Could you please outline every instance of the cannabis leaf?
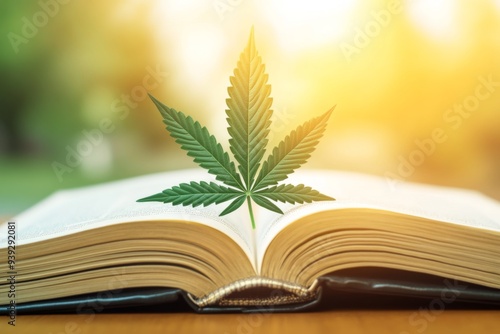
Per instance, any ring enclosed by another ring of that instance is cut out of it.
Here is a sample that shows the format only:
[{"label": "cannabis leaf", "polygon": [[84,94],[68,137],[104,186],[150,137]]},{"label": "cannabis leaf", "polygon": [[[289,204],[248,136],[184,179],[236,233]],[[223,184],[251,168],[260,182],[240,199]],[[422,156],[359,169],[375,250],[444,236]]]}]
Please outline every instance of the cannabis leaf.
[{"label": "cannabis leaf", "polygon": [[333,108],[322,115],[312,119],[298,127],[285,137],[261,165],[268,141],[267,136],[270,130],[272,112],[271,107],[272,101],[270,97],[271,87],[267,82],[268,76],[265,72],[265,67],[255,47],[253,28],[247,46],[242,53],[230,81],[231,85],[228,89],[229,97],[226,101],[228,108],[226,112],[227,116],[230,149],[238,165],[238,170],[228,154],[209,131],[198,122],[181,112],[167,106],[150,96],[162,115],[167,129],[175,140],[199,166],[206,169],[226,186],[219,185],[213,182],[197,182],[183,183],[161,192],[138,200],[138,202],[155,201],[176,205],[193,206],[217,204],[232,201],[222,212],[221,216],[232,212],[247,202],[253,229],[255,224],[251,201],[269,210],[282,214],[282,210],[271,201],[295,204],[329,200],[334,200],[305,185],[277,184],[286,178],[309,159],[324,132]]}]

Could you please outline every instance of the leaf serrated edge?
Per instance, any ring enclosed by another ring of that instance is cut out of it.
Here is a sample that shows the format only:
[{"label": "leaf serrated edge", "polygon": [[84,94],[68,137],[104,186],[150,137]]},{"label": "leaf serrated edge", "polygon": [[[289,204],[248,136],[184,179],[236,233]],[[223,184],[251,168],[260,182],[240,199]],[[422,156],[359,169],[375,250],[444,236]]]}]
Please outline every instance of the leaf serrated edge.
[{"label": "leaf serrated edge", "polygon": [[252,190],[258,190],[268,186],[277,184],[280,181],[284,180],[292,173],[308,160],[315,149],[326,128],[328,120],[335,107],[334,105],[332,108],[323,114],[307,121],[290,132],[277,146],[273,148],[272,152],[263,163],[253,187]]},{"label": "leaf serrated edge", "polygon": [[229,109],[226,109],[229,136],[230,149],[238,164],[238,169],[241,174],[246,191],[251,189],[255,177],[259,169],[261,161],[264,155],[268,140],[269,127],[271,123],[272,110],[270,109],[272,104],[271,91],[271,85],[267,83],[268,76],[265,72],[265,66],[262,62],[255,46],[253,27],[245,50],[241,54],[236,67],[230,79],[231,85],[228,89],[229,98],[225,100]]},{"label": "leaf serrated edge", "polygon": [[[162,103],[150,94],[150,97],[162,115],[165,123],[170,134],[181,147],[183,150],[187,151],[187,155],[193,158],[193,161],[203,168],[207,169],[209,173],[215,175],[216,179],[228,185],[244,191],[244,186],[242,180],[228,154],[214,136],[209,132],[207,128],[203,126],[197,121],[181,112],[167,106]],[[194,148],[202,148],[212,157],[211,161],[202,160],[198,153],[193,152]],[[173,128],[177,126],[188,133],[189,137],[183,137],[174,135]],[[181,123],[186,123],[192,126],[194,131],[203,140],[199,140]],[[222,169],[224,173],[217,172],[215,167],[206,167],[209,162],[217,164],[218,168]]]}]

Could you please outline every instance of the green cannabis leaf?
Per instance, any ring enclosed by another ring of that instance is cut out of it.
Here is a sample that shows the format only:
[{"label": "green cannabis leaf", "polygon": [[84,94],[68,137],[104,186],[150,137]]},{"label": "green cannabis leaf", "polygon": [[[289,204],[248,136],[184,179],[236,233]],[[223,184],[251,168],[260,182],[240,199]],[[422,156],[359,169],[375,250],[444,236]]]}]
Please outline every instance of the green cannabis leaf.
[{"label": "green cannabis leaf", "polygon": [[155,201],[176,205],[193,206],[217,204],[232,201],[222,212],[221,216],[231,213],[247,202],[253,229],[255,222],[251,201],[269,210],[282,214],[284,212],[271,201],[295,204],[329,200],[333,199],[309,187],[302,185],[278,184],[308,160],[323,134],[333,108],[322,115],[312,119],[298,127],[285,137],[261,165],[268,141],[267,136],[270,130],[272,112],[271,107],[272,101],[270,97],[271,87],[267,82],[268,76],[265,72],[265,67],[256,49],[252,29],[247,46],[241,55],[230,81],[231,85],[228,89],[229,97],[226,101],[228,108],[226,112],[227,116],[230,149],[238,164],[238,169],[215,137],[209,133],[208,129],[181,112],[167,106],[150,96],[162,115],[167,129],[175,140],[199,166],[206,169],[226,186],[219,185],[213,182],[197,182],[183,183],[161,192],[138,200],[138,202]]}]

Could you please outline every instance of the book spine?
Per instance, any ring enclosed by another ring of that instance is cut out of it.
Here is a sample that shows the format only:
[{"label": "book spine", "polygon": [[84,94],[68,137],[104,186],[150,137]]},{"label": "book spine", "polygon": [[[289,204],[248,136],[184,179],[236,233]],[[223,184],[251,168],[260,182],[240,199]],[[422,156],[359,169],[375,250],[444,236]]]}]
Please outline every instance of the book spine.
[{"label": "book spine", "polygon": [[[307,301],[312,299],[317,295],[318,283],[316,280],[310,287],[304,287],[300,285],[292,283],[264,277],[251,277],[245,279],[239,280],[218,289],[209,294],[197,299],[189,293],[188,296],[194,304],[201,308],[211,305],[239,305],[244,306],[255,305],[278,304],[287,304]],[[286,292],[289,295],[277,297],[263,298],[228,299],[227,297],[234,293],[251,289],[253,288],[267,288],[274,289]]]}]

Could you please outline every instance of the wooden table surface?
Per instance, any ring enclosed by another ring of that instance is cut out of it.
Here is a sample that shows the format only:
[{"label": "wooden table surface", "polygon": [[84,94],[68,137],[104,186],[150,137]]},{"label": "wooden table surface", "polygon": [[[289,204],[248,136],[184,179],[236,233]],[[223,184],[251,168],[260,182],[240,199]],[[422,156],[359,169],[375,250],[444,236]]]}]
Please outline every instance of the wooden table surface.
[{"label": "wooden table surface", "polygon": [[269,314],[216,314],[204,315],[189,313],[161,314],[118,314],[17,316],[15,328],[7,324],[8,317],[0,317],[0,333],[82,334],[87,333],[99,334],[120,333],[211,333],[227,334],[280,333],[346,333],[350,334],[361,333],[389,333],[393,334],[414,333],[474,333],[500,333],[500,311],[490,310],[473,311],[469,310],[445,310],[438,314],[421,313],[417,310],[346,310],[333,310],[321,312]]}]

